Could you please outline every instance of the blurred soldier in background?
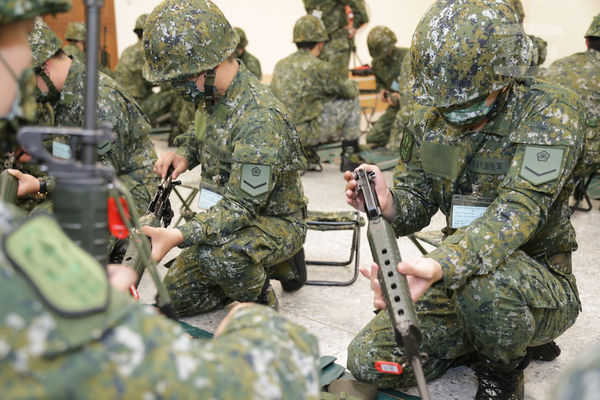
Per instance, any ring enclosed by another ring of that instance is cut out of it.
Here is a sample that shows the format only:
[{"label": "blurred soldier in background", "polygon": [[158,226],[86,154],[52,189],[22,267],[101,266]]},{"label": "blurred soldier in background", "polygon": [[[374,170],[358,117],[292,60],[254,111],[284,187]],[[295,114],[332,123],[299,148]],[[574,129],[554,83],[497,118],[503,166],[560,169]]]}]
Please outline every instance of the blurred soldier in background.
[{"label": "blurred soldier in background", "polygon": [[242,61],[249,71],[253,73],[257,77],[259,81],[262,79],[262,75],[260,63],[258,59],[253,55],[246,50],[248,43],[247,37],[244,31],[238,27],[234,27],[235,30],[240,38],[240,40],[237,46],[235,51],[236,57]]},{"label": "blurred soldier in background", "polygon": [[65,38],[66,42],[62,50],[69,56],[75,59],[81,63],[85,63],[85,48],[86,30],[85,26],[83,22],[71,22],[68,26],[65,34]]}]

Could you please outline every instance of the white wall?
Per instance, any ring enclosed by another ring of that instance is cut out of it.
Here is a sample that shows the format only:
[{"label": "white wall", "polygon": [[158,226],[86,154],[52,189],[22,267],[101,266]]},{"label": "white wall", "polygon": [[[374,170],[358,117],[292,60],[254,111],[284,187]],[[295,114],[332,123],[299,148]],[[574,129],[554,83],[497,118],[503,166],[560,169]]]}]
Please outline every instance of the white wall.
[{"label": "white wall", "polygon": [[[294,22],[305,13],[302,0],[214,0],[233,26],[239,26],[245,30],[249,41],[248,50],[260,59],[263,73],[270,74],[278,60],[295,51],[295,47],[292,43],[292,31]],[[526,14],[525,27],[527,33],[542,37],[548,42],[548,56],[544,65],[548,65],[554,60],[585,49],[583,36],[595,14],[600,13],[600,0],[522,0]],[[366,45],[366,38],[369,30],[378,25],[385,25],[394,30],[398,38],[398,45],[408,47],[415,27],[423,14],[434,0],[366,0],[370,13],[370,22],[360,30],[356,38],[358,56],[363,63],[370,63],[370,58]],[[141,13],[150,12],[161,0],[116,0],[115,5],[119,54],[126,47],[134,43],[138,39],[132,31],[136,19]]]}]

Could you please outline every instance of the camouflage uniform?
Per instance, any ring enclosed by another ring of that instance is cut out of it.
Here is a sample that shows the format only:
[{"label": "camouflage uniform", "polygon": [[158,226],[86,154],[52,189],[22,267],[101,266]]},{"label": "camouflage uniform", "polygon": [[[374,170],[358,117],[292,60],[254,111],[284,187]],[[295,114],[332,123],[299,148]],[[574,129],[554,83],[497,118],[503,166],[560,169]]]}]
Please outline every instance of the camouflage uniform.
[{"label": "camouflage uniform", "polygon": [[[305,167],[305,156],[290,117],[283,106],[241,63],[239,70],[222,98],[196,121],[196,129],[179,137],[177,153],[187,158],[189,170],[202,163],[202,190],[200,195],[220,193],[223,197],[215,203],[206,206],[207,212],[197,214],[193,220],[178,228],[183,235],[182,252],[168,272],[164,281],[179,316],[192,315],[217,309],[234,300],[251,301],[257,299],[268,284],[267,274],[270,266],[293,256],[303,245],[306,233],[304,218],[306,202],[298,172]],[[157,83],[170,80],[179,81],[212,69],[226,60],[233,52],[238,41],[237,35],[217,7],[207,0],[196,0],[186,3],[169,0],[157,7],[149,17],[144,37],[146,60],[144,72],[146,78]],[[192,60],[186,55],[189,50],[195,55]],[[186,20],[176,19],[178,15],[186,15]],[[214,34],[217,28],[221,35]],[[211,47],[205,47],[208,40]]]},{"label": "camouflage uniform", "polygon": [[[402,62],[409,51],[407,48],[394,47],[396,40],[395,34],[387,27],[379,26],[372,29],[368,36],[367,41],[372,60],[372,68],[375,75],[377,92],[384,90],[391,90],[393,82],[397,79],[401,71]],[[368,132],[366,140],[369,144],[373,144],[377,147],[382,147],[386,145],[389,139],[391,130],[395,120],[400,104],[388,105],[386,111],[378,119]]]},{"label": "camouflage uniform", "polygon": [[347,37],[348,33],[346,28],[348,25],[348,19],[345,10],[346,5],[350,6],[354,16],[353,23],[353,27],[357,29],[369,21],[364,0],[347,0],[343,1],[335,0],[303,0],[304,5],[308,14],[314,14],[322,13],[321,18],[326,28],[329,37],[319,57],[321,59],[331,63],[339,79],[347,80],[349,62],[351,53],[354,49],[354,40]]},{"label": "camouflage uniform", "polygon": [[[340,80],[337,76],[331,64],[315,57],[306,49],[299,49],[298,51],[278,62],[275,67],[271,83],[271,88],[273,92],[288,108],[292,114],[303,145],[311,147],[323,143],[337,141],[341,138],[348,140],[357,140],[360,134],[360,103],[358,97],[359,93],[357,83],[346,79]],[[305,16],[298,20],[294,28],[294,43],[321,41],[302,37],[319,31],[314,28],[315,24],[323,26],[314,16]],[[322,29],[323,37],[327,34]]]},{"label": "camouflage uniform", "polygon": [[[129,189],[140,212],[145,210],[159,183],[159,178],[154,175],[153,168],[157,156],[149,136],[150,126],[147,119],[131,96],[112,79],[100,72],[98,84],[98,120],[111,123],[115,137],[114,141],[102,145],[98,152],[100,161],[114,167],[120,181]],[[74,59],[61,92],[59,100],[52,104],[55,126],[83,126],[84,112],[84,79],[85,66]],[[46,24],[37,20],[36,26],[29,39],[34,52],[35,66],[41,65],[53,51],[47,44],[51,37],[59,40]]]},{"label": "camouflage uniform", "polygon": [[259,81],[262,79],[262,73],[260,64],[259,60],[245,49],[248,44],[248,41],[245,33],[240,27],[234,27],[235,30],[240,38],[236,51],[236,55],[241,49],[242,53],[238,58],[243,62],[247,69],[251,72],[257,77]]},{"label": "camouflage uniform", "polygon": [[[527,365],[527,347],[547,343],[560,335],[573,324],[581,308],[571,264],[571,252],[577,248],[574,229],[569,220],[568,199],[574,185],[573,176],[581,164],[583,116],[576,94],[572,91],[536,80],[520,80],[508,76],[490,75],[493,66],[530,65],[528,53],[499,52],[493,33],[498,26],[514,26],[514,11],[503,3],[484,0],[457,0],[437,3],[426,13],[415,32],[411,52],[417,100],[425,106],[417,106],[410,130],[404,133],[400,150],[401,160],[396,167],[392,192],[395,203],[394,229],[397,235],[406,235],[426,227],[439,209],[447,216],[446,238],[437,249],[425,256],[441,264],[444,276],[415,303],[424,339],[419,347],[431,357],[423,366],[428,380],[440,376],[461,357],[474,352],[479,360],[476,370],[480,384],[501,375],[518,387],[523,383],[522,369]],[[380,312],[349,345],[348,367],[356,378],[384,387],[415,385],[415,379],[410,367],[400,376],[379,374],[372,365],[378,360],[404,362],[403,351],[397,346],[387,312]],[[472,131],[469,125],[458,126],[446,122],[453,99],[470,102],[492,92],[498,84],[508,88],[496,99],[497,107],[486,115],[490,119],[480,131]],[[463,227],[450,229],[453,196],[458,194],[489,198],[491,202],[483,214]],[[489,66],[477,70],[477,74],[464,73],[460,68],[471,69],[473,63],[456,62],[455,52],[445,51],[463,38],[455,27],[458,22],[476,48],[462,47],[461,59],[477,52],[473,64]],[[506,45],[520,52],[525,36],[523,32],[515,34]],[[470,21],[479,27],[472,30],[465,15],[476,15]],[[518,391],[506,398],[516,399]]]},{"label": "camouflage uniform", "polygon": [[0,342],[2,346],[0,366],[0,389],[4,398],[86,398],[90,396],[106,398],[133,398],[304,399],[317,399],[319,388],[317,340],[304,329],[289,322],[266,307],[257,305],[241,309],[235,313],[221,335],[206,343],[195,341],[184,333],[179,325],[162,317],[154,310],[111,288],[101,266],[69,240],[51,218],[41,216],[26,220],[14,209],[0,203],[0,237],[8,243],[0,255],[0,298],[3,305],[0,311]]},{"label": "camouflage uniform", "polygon": [[[121,84],[132,96],[139,104],[153,94],[152,89],[153,85],[144,79],[142,73],[142,67],[144,63],[144,57],[143,44],[140,38],[135,44],[128,47],[122,53],[114,72],[115,80]],[[144,24],[148,14],[144,14],[137,18],[134,31],[143,31]]]},{"label": "camouflage uniform", "polygon": [[[586,51],[574,54],[556,61],[549,67],[545,74],[545,78],[575,90],[579,95],[585,107],[587,128],[586,133],[585,155],[586,175],[596,172],[600,167],[600,52],[591,48]],[[600,14],[596,19],[597,30],[596,35],[600,38]]]},{"label": "camouflage uniform", "polygon": [[65,34],[65,38],[67,42],[63,48],[63,50],[66,54],[72,58],[77,60],[82,63],[85,63],[86,59],[85,54],[74,42],[85,42],[86,36],[86,30],[85,25],[81,22],[73,22],[68,25],[67,30]]},{"label": "camouflage uniform", "polygon": [[389,150],[399,150],[402,136],[411,120],[415,105],[416,104],[412,96],[412,86],[410,82],[411,72],[411,59],[410,54],[406,54],[401,64],[400,73],[397,79],[398,85],[400,87],[398,103],[398,111],[395,118],[386,147]]}]

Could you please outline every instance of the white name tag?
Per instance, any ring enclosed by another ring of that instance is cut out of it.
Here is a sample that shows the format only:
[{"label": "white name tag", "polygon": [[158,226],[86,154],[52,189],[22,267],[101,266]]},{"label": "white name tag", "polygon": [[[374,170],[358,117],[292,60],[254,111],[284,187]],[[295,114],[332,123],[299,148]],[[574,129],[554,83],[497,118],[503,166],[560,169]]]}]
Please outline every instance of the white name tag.
[{"label": "white name tag", "polygon": [[452,220],[451,228],[456,229],[461,227],[470,225],[475,219],[480,217],[484,214],[487,207],[476,206],[472,206],[454,205],[452,211]]},{"label": "white name tag", "polygon": [[70,159],[71,157],[71,149],[69,145],[68,144],[60,143],[62,142],[53,141],[52,149],[52,153],[55,157],[63,159]]},{"label": "white name tag", "polygon": [[201,188],[198,204],[198,207],[203,210],[207,210],[216,205],[218,201],[220,201],[223,197],[221,194],[211,191],[205,188]]}]

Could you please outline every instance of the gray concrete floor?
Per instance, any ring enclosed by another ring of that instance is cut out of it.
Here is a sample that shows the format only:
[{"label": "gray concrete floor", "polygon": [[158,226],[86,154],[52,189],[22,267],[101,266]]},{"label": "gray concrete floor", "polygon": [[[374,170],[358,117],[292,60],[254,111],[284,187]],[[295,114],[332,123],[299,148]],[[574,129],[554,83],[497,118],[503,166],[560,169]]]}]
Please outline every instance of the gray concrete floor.
[{"label": "gray concrete floor", "polygon": [[[572,220],[577,232],[579,250],[574,253],[574,268],[583,305],[583,310],[573,327],[556,340],[563,351],[561,356],[552,362],[533,361],[525,373],[526,399],[544,400],[550,398],[555,383],[564,371],[595,344],[600,343],[600,307],[597,298],[600,285],[600,249],[598,242],[600,235],[600,201],[593,201],[594,210],[590,212],[578,212],[573,215]],[[321,354],[336,356],[338,363],[345,366],[349,341],[373,318],[372,293],[367,279],[360,276],[355,283],[346,287],[332,287],[306,286],[294,293],[283,292],[278,281],[271,281],[279,300],[281,314],[311,331],[319,340]],[[338,165],[324,164],[324,171],[306,173],[302,178],[305,194],[309,201],[309,210],[334,211],[352,209],[345,203],[344,190],[344,181]],[[309,231],[305,246],[306,258],[312,260],[343,260],[349,255],[350,231],[323,232]],[[451,370],[441,378],[428,384],[433,399],[472,399],[476,391],[476,379],[470,368],[460,367]],[[308,266],[308,279],[347,280],[352,276],[352,266],[344,267]],[[186,319],[188,323],[212,332],[230,308]],[[155,290],[148,274],[145,274],[140,285],[141,301],[148,303],[153,302]],[[366,229],[362,228],[360,238],[360,266],[369,266],[372,260],[366,236]],[[401,238],[397,241],[403,259],[416,258],[420,253],[408,239]],[[200,170],[196,169],[182,175],[183,183],[192,185],[198,182]],[[444,226],[444,217],[438,212],[427,229],[438,230]],[[159,154],[167,150],[166,140],[154,139]],[[180,203],[173,194],[171,198],[177,218]],[[173,249],[163,261],[169,260],[179,253],[179,249]],[[392,182],[392,171],[385,171],[385,176],[388,184]],[[418,394],[415,388],[404,388],[407,393]],[[160,266],[160,274],[167,270]],[[181,188],[181,193],[186,193],[187,189]]]}]

